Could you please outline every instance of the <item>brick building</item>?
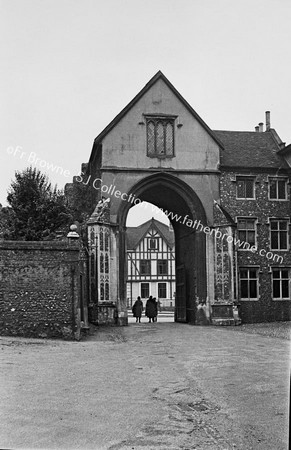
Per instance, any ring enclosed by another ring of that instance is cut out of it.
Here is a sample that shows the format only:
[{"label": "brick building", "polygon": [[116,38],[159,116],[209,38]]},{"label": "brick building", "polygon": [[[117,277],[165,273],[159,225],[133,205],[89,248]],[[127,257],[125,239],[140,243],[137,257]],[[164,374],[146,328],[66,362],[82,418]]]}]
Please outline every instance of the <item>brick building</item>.
[{"label": "brick building", "polygon": [[128,307],[131,307],[138,296],[140,296],[144,304],[150,295],[159,300],[162,308],[174,308],[175,300],[175,251],[174,232],[172,228],[154,218],[136,227],[127,227],[127,291]]}]

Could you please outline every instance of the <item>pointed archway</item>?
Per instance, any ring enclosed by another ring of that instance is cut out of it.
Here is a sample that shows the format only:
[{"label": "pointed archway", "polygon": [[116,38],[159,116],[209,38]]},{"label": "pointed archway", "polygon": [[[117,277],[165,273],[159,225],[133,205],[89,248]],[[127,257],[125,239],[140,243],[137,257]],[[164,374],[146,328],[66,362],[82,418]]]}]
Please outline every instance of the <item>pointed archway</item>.
[{"label": "pointed archway", "polygon": [[[206,239],[205,234],[199,231],[199,227],[190,226],[196,224],[207,224],[205,211],[200,200],[191,187],[173,175],[166,173],[158,173],[144,178],[131,188],[127,195],[151,203],[163,209],[171,222],[175,233],[176,270],[177,278],[176,320],[195,324],[196,304],[197,299],[206,301],[207,291],[206,260]],[[121,202],[118,213],[117,220],[119,227],[119,292],[121,309],[125,309],[126,305],[126,221],[128,212],[132,204],[128,202]]]}]

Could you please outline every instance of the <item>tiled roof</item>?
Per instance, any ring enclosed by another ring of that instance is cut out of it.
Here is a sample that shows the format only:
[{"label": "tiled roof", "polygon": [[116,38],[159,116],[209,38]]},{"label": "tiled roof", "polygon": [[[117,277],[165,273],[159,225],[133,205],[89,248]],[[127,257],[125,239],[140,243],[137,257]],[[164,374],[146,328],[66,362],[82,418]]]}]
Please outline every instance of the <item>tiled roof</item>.
[{"label": "tiled roof", "polygon": [[170,230],[168,226],[161,222],[153,218],[148,221],[144,223],[137,227],[127,227],[126,236],[127,234],[127,249],[131,250],[135,249],[140,241],[147,233],[153,226],[166,241],[171,248],[174,244],[174,232]]},{"label": "tiled roof", "polygon": [[224,148],[221,152],[221,166],[228,166],[252,168],[288,168],[286,161],[277,153],[280,149],[271,132],[256,132],[234,131],[213,131],[224,146]]}]

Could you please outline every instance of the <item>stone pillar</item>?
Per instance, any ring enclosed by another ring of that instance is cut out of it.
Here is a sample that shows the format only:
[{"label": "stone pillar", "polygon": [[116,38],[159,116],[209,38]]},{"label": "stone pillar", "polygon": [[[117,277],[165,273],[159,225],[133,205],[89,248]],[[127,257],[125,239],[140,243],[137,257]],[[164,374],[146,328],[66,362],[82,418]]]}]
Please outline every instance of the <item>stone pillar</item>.
[{"label": "stone pillar", "polygon": [[80,310],[81,330],[89,330],[88,311],[88,275],[87,254],[85,249],[83,246],[80,248],[79,259],[80,281]]},{"label": "stone pillar", "polygon": [[102,199],[98,203],[92,215],[87,223],[88,231],[89,270],[89,295],[90,299],[89,308],[89,318],[90,322],[100,325],[114,325],[117,323],[118,293],[118,289],[117,285],[118,279],[117,260],[116,227],[110,223],[110,201]]},{"label": "stone pillar", "polygon": [[121,270],[115,271],[118,276],[116,281],[117,285],[118,292],[117,299],[117,324],[120,326],[124,326],[128,325],[127,307],[126,296],[126,284],[125,282],[127,270],[126,245],[126,229],[119,226],[116,232],[116,245],[117,243],[116,252],[116,257],[117,267]]},{"label": "stone pillar", "polygon": [[206,307],[205,312],[208,322],[210,321],[211,313],[211,305],[215,297],[215,285],[214,280],[215,274],[214,259],[215,261],[214,254],[214,239],[213,235],[206,235],[206,257],[207,279],[207,288]]},{"label": "stone pillar", "polygon": [[234,316],[235,287],[235,266],[234,243],[234,227],[230,226],[219,226],[214,229],[214,278],[215,282],[214,297],[211,306],[211,316],[212,324],[219,325],[235,325],[239,322]]}]

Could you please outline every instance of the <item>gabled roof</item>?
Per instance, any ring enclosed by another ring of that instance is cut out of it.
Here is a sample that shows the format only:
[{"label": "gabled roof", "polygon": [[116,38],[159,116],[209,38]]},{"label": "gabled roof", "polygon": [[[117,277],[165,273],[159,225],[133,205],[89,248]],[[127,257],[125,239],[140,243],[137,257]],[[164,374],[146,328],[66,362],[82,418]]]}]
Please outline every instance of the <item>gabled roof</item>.
[{"label": "gabled roof", "polygon": [[158,71],[150,80],[144,87],[118,115],[113,119],[101,133],[95,138],[94,143],[99,143],[111,130],[127,113],[140,99],[159,79],[162,79],[169,88],[176,96],[187,109],[195,118],[222,149],[222,145],[218,138],[203,120],[195,111],[179,92],[176,89],[165,76],[161,71]]},{"label": "gabled roof", "polygon": [[217,131],[214,132],[224,145],[224,150],[221,154],[220,166],[255,168],[289,168],[286,162],[279,153],[280,147],[278,143],[274,138],[273,133],[269,131],[265,132],[233,131]]},{"label": "gabled roof", "polygon": [[290,144],[286,146],[285,146],[279,150],[281,151],[277,152],[281,155],[291,154],[291,144]]},{"label": "gabled roof", "polygon": [[138,245],[141,241],[152,228],[156,229],[160,235],[172,249],[174,245],[174,232],[169,229],[169,226],[153,218],[146,222],[136,227],[127,227],[126,236],[127,234],[127,250],[134,250]]}]

